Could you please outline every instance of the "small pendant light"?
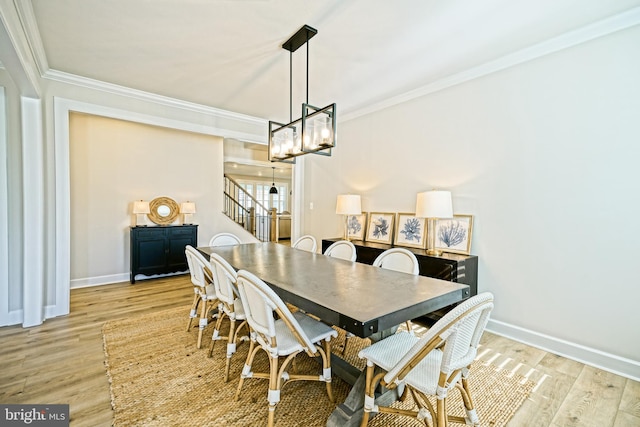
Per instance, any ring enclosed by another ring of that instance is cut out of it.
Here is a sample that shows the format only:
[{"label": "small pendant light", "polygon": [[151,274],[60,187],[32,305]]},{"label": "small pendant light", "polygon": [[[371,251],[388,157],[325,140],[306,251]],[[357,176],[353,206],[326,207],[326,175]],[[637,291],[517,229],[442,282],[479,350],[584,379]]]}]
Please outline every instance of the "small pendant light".
[{"label": "small pendant light", "polygon": [[272,167],[273,171],[272,177],[273,177],[272,187],[270,188],[269,193],[272,194],[278,194],[278,191],[276,187],[275,186],[275,167]]}]

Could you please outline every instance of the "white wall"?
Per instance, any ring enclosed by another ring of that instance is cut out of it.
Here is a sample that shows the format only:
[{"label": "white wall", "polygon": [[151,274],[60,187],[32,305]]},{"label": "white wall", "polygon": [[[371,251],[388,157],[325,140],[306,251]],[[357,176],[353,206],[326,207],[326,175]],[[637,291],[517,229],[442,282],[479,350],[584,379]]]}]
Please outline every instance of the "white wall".
[{"label": "white wall", "polygon": [[414,212],[416,193],[434,188],[452,190],[455,212],[475,215],[472,252],[479,256],[479,291],[492,291],[496,297],[492,329],[574,357],[640,378],[640,340],[638,335],[640,290],[635,267],[638,263],[640,228],[640,173],[637,164],[640,153],[640,86],[637,81],[640,74],[640,27],[635,27],[340,124],[339,141],[332,158],[307,157],[305,165],[305,232],[320,238],[340,236],[340,219],[335,214],[335,196],[343,191],[362,194],[364,211]]},{"label": "white wall", "polygon": [[[170,197],[179,204],[185,201],[195,201],[197,210],[192,219],[198,226],[199,244],[206,244],[214,233],[227,228],[221,212],[223,165],[222,138],[84,114],[72,113],[70,117],[71,244],[71,275],[72,285],[128,279],[129,263],[129,226],[133,224],[132,201],[142,199],[149,201],[158,196]],[[176,223],[181,223],[181,215]]]}]

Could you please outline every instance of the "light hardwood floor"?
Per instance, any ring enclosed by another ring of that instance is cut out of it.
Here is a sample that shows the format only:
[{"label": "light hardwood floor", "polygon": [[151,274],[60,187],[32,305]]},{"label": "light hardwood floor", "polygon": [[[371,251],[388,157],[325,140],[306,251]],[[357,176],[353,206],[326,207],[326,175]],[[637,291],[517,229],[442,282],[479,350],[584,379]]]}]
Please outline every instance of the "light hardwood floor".
[{"label": "light hardwood floor", "polygon": [[[104,322],[112,319],[130,317],[157,310],[184,306],[186,317],[193,295],[188,275],[168,278],[140,281],[133,285],[125,283],[71,290],[71,315],[47,320],[43,325],[26,329],[16,326],[0,328],[0,403],[70,404],[71,426],[109,426],[112,422],[109,385],[106,375],[101,328]],[[496,335],[484,333],[478,363],[488,363],[511,372],[522,374],[536,383],[536,389],[510,422],[510,426],[546,426],[623,427],[640,426],[640,383],[596,369]]]}]

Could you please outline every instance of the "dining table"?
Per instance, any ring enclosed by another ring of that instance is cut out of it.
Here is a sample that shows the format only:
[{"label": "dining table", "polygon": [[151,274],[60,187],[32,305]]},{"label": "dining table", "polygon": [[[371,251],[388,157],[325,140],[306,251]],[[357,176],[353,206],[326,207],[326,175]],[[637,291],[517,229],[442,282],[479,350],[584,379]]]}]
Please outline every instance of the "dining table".
[{"label": "dining table", "polygon": [[[208,259],[212,253],[218,254],[237,270],[246,270],[256,275],[268,285],[285,301],[331,325],[337,326],[354,335],[376,341],[395,332],[399,324],[456,304],[469,297],[469,286],[460,283],[394,271],[293,248],[282,244],[270,242],[260,242],[235,245],[197,248]],[[327,426],[357,425],[362,413],[362,392],[360,388],[364,386],[364,374],[338,357],[332,357],[332,366],[336,374],[354,386],[345,403],[338,406],[328,421]]]}]

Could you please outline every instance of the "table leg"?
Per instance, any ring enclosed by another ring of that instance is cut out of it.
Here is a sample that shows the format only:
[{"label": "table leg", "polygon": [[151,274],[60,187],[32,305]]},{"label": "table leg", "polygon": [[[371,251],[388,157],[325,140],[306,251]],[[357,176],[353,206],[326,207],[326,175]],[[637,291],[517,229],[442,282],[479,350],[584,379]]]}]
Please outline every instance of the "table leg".
[{"label": "table leg", "polygon": [[[344,402],[336,407],[327,420],[326,427],[344,427],[359,426],[363,416],[364,396],[366,379],[366,375],[363,371],[356,381]],[[388,406],[398,399],[400,390],[396,389],[389,389],[383,388],[380,392],[380,394],[376,393],[376,404],[383,406]]]},{"label": "table leg", "polygon": [[373,343],[374,343],[393,335],[397,332],[398,328],[398,326],[397,326],[377,332],[368,337],[372,342]]},{"label": "table leg", "polygon": [[[363,416],[364,397],[366,378],[366,372],[361,370],[351,390],[342,404],[338,405],[329,417],[326,426],[329,427],[342,427],[359,426]],[[376,403],[382,406],[387,406],[398,399],[398,390],[382,389],[380,394],[376,399]],[[397,327],[378,332],[369,337],[374,343],[396,333]]]}]

